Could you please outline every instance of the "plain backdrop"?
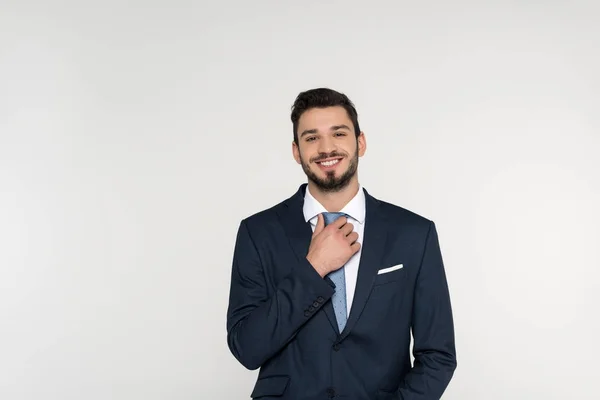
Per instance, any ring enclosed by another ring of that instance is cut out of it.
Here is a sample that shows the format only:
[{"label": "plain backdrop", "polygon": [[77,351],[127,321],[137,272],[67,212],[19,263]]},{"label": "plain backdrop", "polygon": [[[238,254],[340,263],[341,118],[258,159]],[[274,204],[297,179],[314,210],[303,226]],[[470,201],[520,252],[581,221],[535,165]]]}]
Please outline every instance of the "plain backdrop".
[{"label": "plain backdrop", "polygon": [[0,399],[5,400],[127,400],[248,399],[257,374],[240,366],[227,349],[225,323],[233,245],[240,220],[291,196],[307,178],[292,158],[290,108],[299,91],[327,86],[345,93],[355,102],[369,148],[359,167],[360,182],[373,195],[431,219],[437,224],[454,308],[458,367],[444,400],[555,399],[598,400],[600,376],[600,3],[596,1],[228,1],[53,1],[0,1]]}]

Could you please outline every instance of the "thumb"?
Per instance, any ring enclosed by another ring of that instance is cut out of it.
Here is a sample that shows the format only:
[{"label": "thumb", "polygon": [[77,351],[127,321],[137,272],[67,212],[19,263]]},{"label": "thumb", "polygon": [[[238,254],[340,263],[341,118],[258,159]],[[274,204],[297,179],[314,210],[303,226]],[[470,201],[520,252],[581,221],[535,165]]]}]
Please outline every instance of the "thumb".
[{"label": "thumb", "polygon": [[322,214],[318,214],[318,218],[316,226],[314,231],[313,236],[318,234],[322,231],[323,231],[325,225],[324,222],[324,218]]}]

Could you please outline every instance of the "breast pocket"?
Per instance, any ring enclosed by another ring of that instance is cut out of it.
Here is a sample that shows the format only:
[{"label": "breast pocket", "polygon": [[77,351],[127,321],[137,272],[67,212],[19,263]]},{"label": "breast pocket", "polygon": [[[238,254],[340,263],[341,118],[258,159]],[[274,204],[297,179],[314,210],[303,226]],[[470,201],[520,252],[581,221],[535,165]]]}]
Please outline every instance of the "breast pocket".
[{"label": "breast pocket", "polygon": [[378,274],[374,277],[373,286],[378,286],[390,283],[395,282],[403,281],[406,275],[406,271],[404,266],[401,264],[389,267],[385,267],[379,270]]}]

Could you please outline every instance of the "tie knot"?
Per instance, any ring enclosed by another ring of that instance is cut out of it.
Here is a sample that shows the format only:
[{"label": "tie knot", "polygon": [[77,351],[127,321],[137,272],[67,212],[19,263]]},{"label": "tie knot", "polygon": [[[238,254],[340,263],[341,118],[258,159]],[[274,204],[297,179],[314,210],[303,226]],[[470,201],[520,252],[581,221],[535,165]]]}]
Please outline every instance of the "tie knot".
[{"label": "tie knot", "polygon": [[343,216],[346,216],[346,214],[341,212],[324,212],[323,214],[325,226],[326,226],[331,223],[332,223],[339,218]]}]

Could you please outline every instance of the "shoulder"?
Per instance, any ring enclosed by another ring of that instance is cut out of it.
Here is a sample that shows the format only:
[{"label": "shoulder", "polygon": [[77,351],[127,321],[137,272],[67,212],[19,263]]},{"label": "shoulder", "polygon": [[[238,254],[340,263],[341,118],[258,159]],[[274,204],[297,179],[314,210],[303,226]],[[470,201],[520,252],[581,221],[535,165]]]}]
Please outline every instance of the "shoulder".
[{"label": "shoulder", "polygon": [[243,218],[240,222],[241,226],[250,231],[263,231],[272,227],[278,223],[280,216],[287,208],[285,201],[281,201],[281,202],[267,208],[255,212]]},{"label": "shoulder", "polygon": [[432,221],[428,218],[413,211],[398,205],[388,202],[380,200],[376,200],[382,213],[390,219],[396,220],[400,220],[404,222],[408,222],[420,225],[429,225]]},{"label": "shoulder", "polygon": [[434,222],[428,217],[402,206],[383,200],[379,199],[367,194],[367,195],[375,205],[376,204],[379,215],[383,217],[387,222],[399,227],[407,228],[411,230],[422,231],[426,233],[432,228],[436,229]]},{"label": "shoulder", "polygon": [[267,208],[255,212],[243,218],[241,223],[253,226],[272,223],[280,219],[282,215],[288,215],[291,209],[293,213],[298,212],[302,212],[302,208],[304,200],[304,190],[307,185],[303,183],[294,194]]},{"label": "shoulder", "polygon": [[402,243],[425,243],[433,237],[437,237],[437,229],[434,221],[427,217],[401,206],[388,202],[380,200],[375,200],[378,204],[377,208],[379,211],[380,218],[385,219],[385,224],[387,227],[387,232],[394,238]]}]

